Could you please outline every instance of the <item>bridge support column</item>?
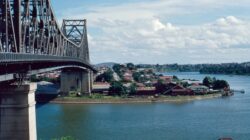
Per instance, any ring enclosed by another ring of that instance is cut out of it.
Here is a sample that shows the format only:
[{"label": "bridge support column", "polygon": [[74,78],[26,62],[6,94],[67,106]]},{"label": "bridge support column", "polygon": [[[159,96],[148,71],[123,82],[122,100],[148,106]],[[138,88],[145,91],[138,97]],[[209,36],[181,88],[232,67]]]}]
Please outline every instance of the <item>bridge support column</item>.
[{"label": "bridge support column", "polygon": [[31,83],[33,84],[19,86],[13,85],[8,86],[0,87],[0,139],[3,140],[18,140],[16,139],[25,140],[36,140],[37,138],[36,124],[35,97],[36,84]]},{"label": "bridge support column", "polygon": [[90,95],[91,93],[92,87],[91,72],[87,70],[85,71],[81,70],[63,70],[61,73],[61,91],[63,94],[67,94],[71,91],[80,91],[81,93],[88,94]]},{"label": "bridge support column", "polygon": [[81,77],[82,75],[82,77],[81,92],[84,93],[89,93],[91,96],[92,84],[92,80],[91,76],[92,78],[91,74],[92,72],[88,70],[89,71],[84,72],[83,71]]}]

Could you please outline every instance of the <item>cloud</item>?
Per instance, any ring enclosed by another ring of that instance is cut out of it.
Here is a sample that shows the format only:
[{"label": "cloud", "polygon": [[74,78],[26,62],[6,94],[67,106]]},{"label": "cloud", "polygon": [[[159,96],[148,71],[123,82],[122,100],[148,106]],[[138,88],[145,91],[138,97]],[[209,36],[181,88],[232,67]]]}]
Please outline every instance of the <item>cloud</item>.
[{"label": "cloud", "polygon": [[[91,58],[92,62],[97,63],[106,61],[123,62],[148,63],[209,63],[250,61],[250,43],[250,21],[246,19],[234,16],[227,16],[208,22],[196,24],[196,23],[188,25],[182,24],[176,24],[167,19],[176,16],[188,16],[198,14],[209,17],[208,12],[222,8],[243,7],[250,4],[249,0],[241,0],[237,1],[231,0],[189,0],[188,2],[181,0],[168,1],[160,0],[155,1],[131,3],[111,6],[90,6],[89,9],[95,10],[82,14],[78,14],[81,8],[77,8],[66,13],[63,13],[64,17],[79,18],[87,18],[89,29],[89,43],[91,54]],[[90,30],[94,28],[98,33]]]},{"label": "cloud", "polygon": [[[184,26],[179,26],[168,23],[161,22],[160,19],[145,20],[142,22],[136,21],[127,23],[122,25],[118,22],[114,22],[112,27],[107,27],[103,28],[105,36],[91,39],[93,52],[101,49],[103,51],[109,51],[113,52],[111,56],[114,60],[122,60],[122,62],[128,62],[130,61],[140,63],[140,62],[149,63],[172,63],[176,62],[181,63],[210,63],[236,61],[245,61],[250,60],[249,57],[245,57],[248,52],[249,54],[250,46],[250,33],[248,30],[250,27],[250,23],[246,21],[243,21],[232,16],[227,16],[229,17],[222,18],[210,23],[192,26],[188,25]],[[238,46],[247,46],[243,48]],[[124,57],[123,59],[119,57]]]}]

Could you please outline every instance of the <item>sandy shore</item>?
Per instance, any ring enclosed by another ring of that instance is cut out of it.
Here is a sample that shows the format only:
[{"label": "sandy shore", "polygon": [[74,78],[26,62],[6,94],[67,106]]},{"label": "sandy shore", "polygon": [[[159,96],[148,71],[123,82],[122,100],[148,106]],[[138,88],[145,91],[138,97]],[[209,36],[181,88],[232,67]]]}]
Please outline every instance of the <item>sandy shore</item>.
[{"label": "sandy shore", "polygon": [[222,96],[221,94],[209,94],[211,95],[206,95],[188,96],[161,96],[157,98],[149,97],[143,97],[125,98],[114,98],[116,97],[111,98],[107,98],[95,99],[88,98],[66,97],[59,97],[49,101],[49,103],[64,104],[118,104],[137,103],[159,103],[164,102],[175,103],[188,102],[198,100],[204,100],[209,99],[218,98]]}]

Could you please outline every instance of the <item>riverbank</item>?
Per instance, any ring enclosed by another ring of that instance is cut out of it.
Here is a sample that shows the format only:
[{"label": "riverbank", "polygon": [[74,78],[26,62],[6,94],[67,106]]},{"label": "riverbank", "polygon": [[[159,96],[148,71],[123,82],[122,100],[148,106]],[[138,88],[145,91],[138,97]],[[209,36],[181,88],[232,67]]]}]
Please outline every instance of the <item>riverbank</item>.
[{"label": "riverbank", "polygon": [[156,97],[149,96],[139,97],[118,97],[106,96],[102,96],[99,98],[81,97],[58,97],[54,99],[49,101],[49,103],[60,104],[117,104],[136,103],[159,103],[164,102],[175,103],[188,102],[198,100],[204,100],[209,99],[218,98],[222,96],[221,94],[208,94],[210,95],[205,95],[187,96],[160,96],[156,98]]}]

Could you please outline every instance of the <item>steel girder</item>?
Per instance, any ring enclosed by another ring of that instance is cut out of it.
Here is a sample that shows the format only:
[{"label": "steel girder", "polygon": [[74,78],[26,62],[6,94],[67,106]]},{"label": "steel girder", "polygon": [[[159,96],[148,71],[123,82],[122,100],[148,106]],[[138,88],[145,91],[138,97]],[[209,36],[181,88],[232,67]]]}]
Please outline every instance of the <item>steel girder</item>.
[{"label": "steel girder", "polygon": [[52,11],[50,0],[1,0],[0,3],[0,53],[15,53],[26,54],[43,55],[63,57],[69,58],[78,59],[84,63],[89,64],[89,52],[87,39],[87,35],[86,20],[64,20],[62,30],[60,28],[56,21],[56,19],[53,10]]}]

